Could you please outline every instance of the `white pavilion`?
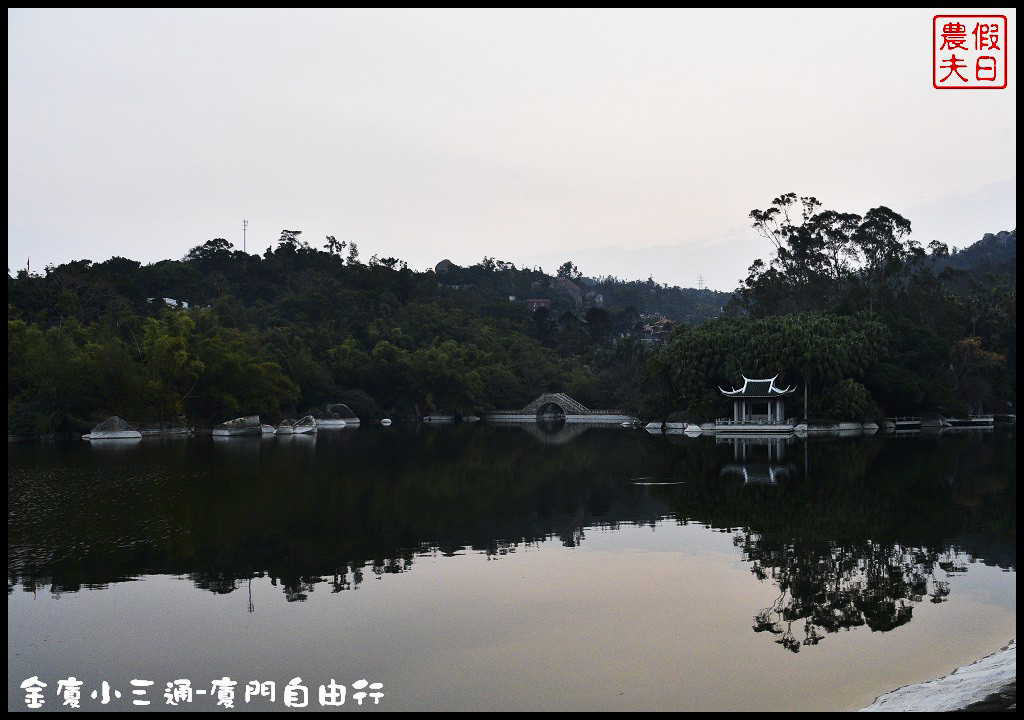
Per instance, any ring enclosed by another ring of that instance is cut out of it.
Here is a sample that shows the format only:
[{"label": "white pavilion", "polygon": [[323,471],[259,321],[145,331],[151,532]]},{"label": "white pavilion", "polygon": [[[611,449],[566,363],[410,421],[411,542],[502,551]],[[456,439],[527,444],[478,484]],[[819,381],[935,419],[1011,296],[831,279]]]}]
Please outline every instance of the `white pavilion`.
[{"label": "white pavilion", "polygon": [[718,422],[716,426],[726,426],[732,429],[776,431],[781,430],[792,430],[793,422],[785,417],[785,398],[795,392],[795,387],[780,388],[775,385],[777,376],[765,379],[753,379],[743,376],[744,382],[742,388],[729,390],[719,389],[725,396],[733,400],[733,416],[731,421],[725,419]]}]

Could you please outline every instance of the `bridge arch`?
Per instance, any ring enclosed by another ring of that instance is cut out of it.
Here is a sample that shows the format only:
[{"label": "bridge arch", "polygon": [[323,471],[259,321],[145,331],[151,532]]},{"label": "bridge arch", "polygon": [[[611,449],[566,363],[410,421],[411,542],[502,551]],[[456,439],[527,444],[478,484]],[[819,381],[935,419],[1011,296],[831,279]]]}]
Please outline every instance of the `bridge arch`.
[{"label": "bridge arch", "polygon": [[538,419],[545,418],[555,418],[559,417],[564,418],[568,414],[565,409],[557,403],[549,401],[539,406],[536,412]]},{"label": "bridge arch", "polygon": [[545,407],[552,406],[558,407],[563,415],[589,415],[593,412],[580,403],[564,393],[544,393],[526,406],[523,410],[523,414],[540,414],[540,410]]},{"label": "bridge arch", "polygon": [[588,423],[617,423],[636,420],[622,410],[591,410],[567,394],[559,392],[548,392],[537,397],[520,410],[507,410],[482,412],[481,417],[496,421],[526,422],[533,419],[539,424],[553,424],[560,425],[579,422]]}]

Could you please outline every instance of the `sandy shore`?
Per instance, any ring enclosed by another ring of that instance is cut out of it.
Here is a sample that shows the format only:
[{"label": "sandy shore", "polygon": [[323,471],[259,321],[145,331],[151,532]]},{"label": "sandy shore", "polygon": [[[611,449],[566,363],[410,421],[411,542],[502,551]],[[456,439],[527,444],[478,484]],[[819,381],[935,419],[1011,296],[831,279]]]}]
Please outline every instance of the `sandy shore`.
[{"label": "sandy shore", "polygon": [[1016,644],[1014,639],[999,651],[958,669],[942,678],[906,686],[880,696],[870,705],[860,711],[1006,711],[1015,710],[1016,700],[1015,686],[1016,678]]}]

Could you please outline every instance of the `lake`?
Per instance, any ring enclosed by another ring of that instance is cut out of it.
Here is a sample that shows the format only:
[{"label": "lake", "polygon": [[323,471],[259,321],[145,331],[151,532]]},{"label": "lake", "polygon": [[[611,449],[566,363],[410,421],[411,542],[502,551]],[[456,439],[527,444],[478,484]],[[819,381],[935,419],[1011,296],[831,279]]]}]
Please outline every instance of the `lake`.
[{"label": "lake", "polygon": [[[89,694],[109,681],[111,710],[132,710],[132,679],[147,679],[150,710],[215,709],[213,679],[235,680],[235,709],[281,710],[285,684],[297,677],[309,690],[309,709],[319,709],[318,688],[333,681],[348,688],[344,709],[357,711],[498,709],[833,710],[860,708],[888,689],[942,675],[998,649],[1016,635],[1015,428],[925,435],[762,441],[651,435],[642,431],[584,426],[474,425],[367,427],[269,439],[220,438],[8,444],[8,708],[26,708],[21,682],[35,675],[46,684],[44,709],[59,709],[58,679],[82,679],[82,708],[102,708]],[[206,693],[171,707],[163,697],[167,683],[183,678]],[[243,695],[249,681],[275,681],[276,697]],[[382,684],[382,697],[354,699],[359,679]]]}]

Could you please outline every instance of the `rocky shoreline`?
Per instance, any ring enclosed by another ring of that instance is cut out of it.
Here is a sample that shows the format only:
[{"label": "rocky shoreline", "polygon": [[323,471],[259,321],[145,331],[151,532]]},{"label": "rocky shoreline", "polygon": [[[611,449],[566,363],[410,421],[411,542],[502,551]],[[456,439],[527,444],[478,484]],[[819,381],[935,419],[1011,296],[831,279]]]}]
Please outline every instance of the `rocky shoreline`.
[{"label": "rocky shoreline", "polygon": [[901,711],[1016,711],[1016,642],[1014,638],[999,651],[960,668],[942,678],[906,686],[880,696],[870,705],[860,710],[870,712]]}]

